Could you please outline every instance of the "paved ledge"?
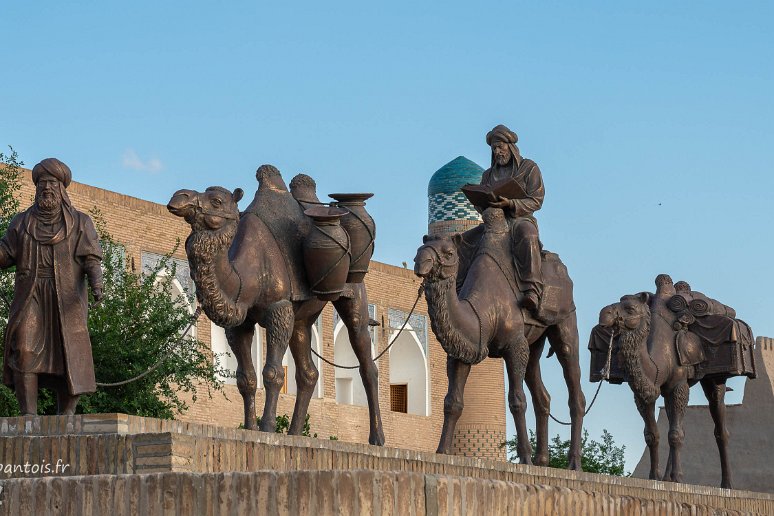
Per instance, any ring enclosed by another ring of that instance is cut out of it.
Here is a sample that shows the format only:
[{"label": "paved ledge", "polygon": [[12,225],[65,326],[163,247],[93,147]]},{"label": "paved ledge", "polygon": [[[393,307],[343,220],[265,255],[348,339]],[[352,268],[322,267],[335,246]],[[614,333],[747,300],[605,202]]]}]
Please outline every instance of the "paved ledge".
[{"label": "paved ledge", "polygon": [[738,509],[721,509],[701,503],[682,503],[670,500],[653,500],[627,495],[611,495],[563,487],[514,483],[440,475],[355,470],[351,471],[307,471],[235,473],[172,473],[137,475],[102,475],[87,477],[62,477],[8,480],[3,482],[1,514],[63,514],[67,515],[108,514],[115,516],[145,514],[239,515],[243,514],[290,515],[430,515],[566,515],[713,515],[770,514],[771,506],[751,499]]},{"label": "paved ledge", "polygon": [[[186,474],[208,475],[226,472],[255,472],[267,470],[286,473],[360,470],[393,475],[412,474],[460,478],[466,482],[487,481],[477,485],[496,485],[490,482],[568,489],[618,498],[630,497],[645,500],[652,504],[670,503],[752,513],[774,514],[774,495],[701,486],[584,473],[488,460],[318,439],[116,414],[102,414],[65,417],[59,416],[0,418],[0,464],[69,464],[67,471],[59,473],[59,481],[65,481],[69,475],[95,475],[93,480],[81,480],[89,484],[101,475],[135,476],[142,474],[172,472],[186,475],[171,478],[188,478]],[[0,480],[12,477],[33,477],[28,473],[8,473],[0,469]],[[52,480],[38,474],[37,478],[26,478],[30,482]],[[1,480],[4,486],[12,480]]]}]

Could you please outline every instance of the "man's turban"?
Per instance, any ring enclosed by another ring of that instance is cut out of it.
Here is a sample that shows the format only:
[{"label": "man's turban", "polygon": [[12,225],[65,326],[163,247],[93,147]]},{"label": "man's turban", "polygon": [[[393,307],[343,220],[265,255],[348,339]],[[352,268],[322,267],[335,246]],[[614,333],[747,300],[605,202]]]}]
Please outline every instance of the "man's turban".
[{"label": "man's turban", "polygon": [[60,181],[65,188],[68,187],[72,179],[72,172],[68,166],[56,158],[48,158],[35,165],[32,171],[32,179],[35,185],[43,174],[48,174]]},{"label": "man's turban", "polygon": [[493,142],[500,141],[512,145],[518,142],[518,135],[503,125],[498,125],[486,134],[486,143],[491,146]]}]

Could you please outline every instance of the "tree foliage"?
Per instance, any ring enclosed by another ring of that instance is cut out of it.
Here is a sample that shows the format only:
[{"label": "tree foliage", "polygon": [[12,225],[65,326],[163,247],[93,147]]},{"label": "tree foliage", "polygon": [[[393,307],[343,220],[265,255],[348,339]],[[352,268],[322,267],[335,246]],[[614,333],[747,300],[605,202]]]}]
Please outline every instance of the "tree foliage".
[{"label": "tree foliage", "polygon": [[[588,431],[584,430],[581,443],[582,455],[581,463],[583,471],[618,476],[630,476],[624,471],[625,462],[624,458],[625,446],[616,446],[613,437],[607,430],[603,430],[600,442],[589,438]],[[568,453],[570,446],[570,440],[563,440],[558,434],[549,441],[549,467],[565,469],[569,466]],[[515,437],[504,442],[502,446],[507,447],[508,459],[513,462],[517,462],[517,438]],[[530,442],[533,452],[536,448],[536,435],[530,431]]]},{"label": "tree foliage", "polygon": [[[287,434],[291,421],[289,414],[284,414],[276,416],[275,433]],[[308,437],[317,437],[317,433],[312,434],[311,429],[310,416],[307,412],[304,422],[301,435]],[[261,415],[256,418],[257,425],[260,427],[261,421]],[[244,426],[241,422],[238,427],[243,430]]]},{"label": "tree foliage", "polygon": [[[207,346],[191,335],[191,297],[175,295],[173,288],[175,266],[171,258],[174,248],[150,271],[137,271],[127,267],[124,247],[113,239],[106,229],[103,217],[95,208],[90,213],[95,222],[103,250],[104,297],[98,305],[91,297],[88,323],[92,346],[97,382],[106,383],[120,382],[140,375],[160,363],[156,369],[136,381],[116,387],[99,387],[96,393],[82,396],[78,408],[83,413],[117,412],[150,417],[169,418],[189,408],[180,394],[192,392],[191,400],[196,401],[195,385],[206,384],[210,397],[213,390],[223,390],[219,377],[228,374],[215,366]],[[15,195],[20,187],[20,163],[14,151],[8,156],[0,154],[0,220],[4,232],[10,219],[20,209]],[[13,273],[5,270],[0,277],[3,300],[0,304],[0,322],[3,333],[7,324],[9,302],[13,292]],[[18,405],[12,391],[3,385],[0,389],[0,415],[18,415]],[[41,392],[38,413],[52,413],[55,409],[50,393]]]}]

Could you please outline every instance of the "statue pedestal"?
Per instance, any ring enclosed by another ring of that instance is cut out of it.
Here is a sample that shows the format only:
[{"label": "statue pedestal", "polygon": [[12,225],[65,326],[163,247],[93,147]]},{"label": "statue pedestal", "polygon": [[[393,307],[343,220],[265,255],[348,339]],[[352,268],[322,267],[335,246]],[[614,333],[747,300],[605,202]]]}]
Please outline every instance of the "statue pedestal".
[{"label": "statue pedestal", "polygon": [[[381,508],[381,514],[447,514],[464,506],[471,513],[512,513],[520,507],[528,514],[559,513],[656,514],[716,510],[774,514],[774,495],[575,472],[488,460],[277,434],[117,414],[0,418],[0,488],[0,514],[45,514],[49,512],[83,514],[102,509],[115,514],[153,514],[169,507],[178,507],[181,513],[240,513],[299,514],[309,508],[316,514],[364,513]],[[12,472],[14,465],[21,465],[22,471]],[[52,471],[42,473],[47,464]]]}]

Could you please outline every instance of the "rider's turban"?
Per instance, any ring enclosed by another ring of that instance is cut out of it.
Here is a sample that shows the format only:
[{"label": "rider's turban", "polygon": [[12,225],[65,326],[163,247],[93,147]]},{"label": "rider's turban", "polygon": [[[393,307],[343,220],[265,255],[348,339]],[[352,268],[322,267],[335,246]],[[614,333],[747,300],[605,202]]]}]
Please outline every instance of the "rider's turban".
[{"label": "rider's turban", "polygon": [[35,165],[32,171],[32,179],[34,184],[36,184],[42,175],[47,174],[57,179],[66,188],[68,187],[72,179],[72,172],[68,166],[56,158],[48,158]]},{"label": "rider's turban", "polygon": [[503,125],[498,125],[486,134],[486,143],[491,146],[493,142],[500,141],[512,145],[518,142],[518,135]]}]

